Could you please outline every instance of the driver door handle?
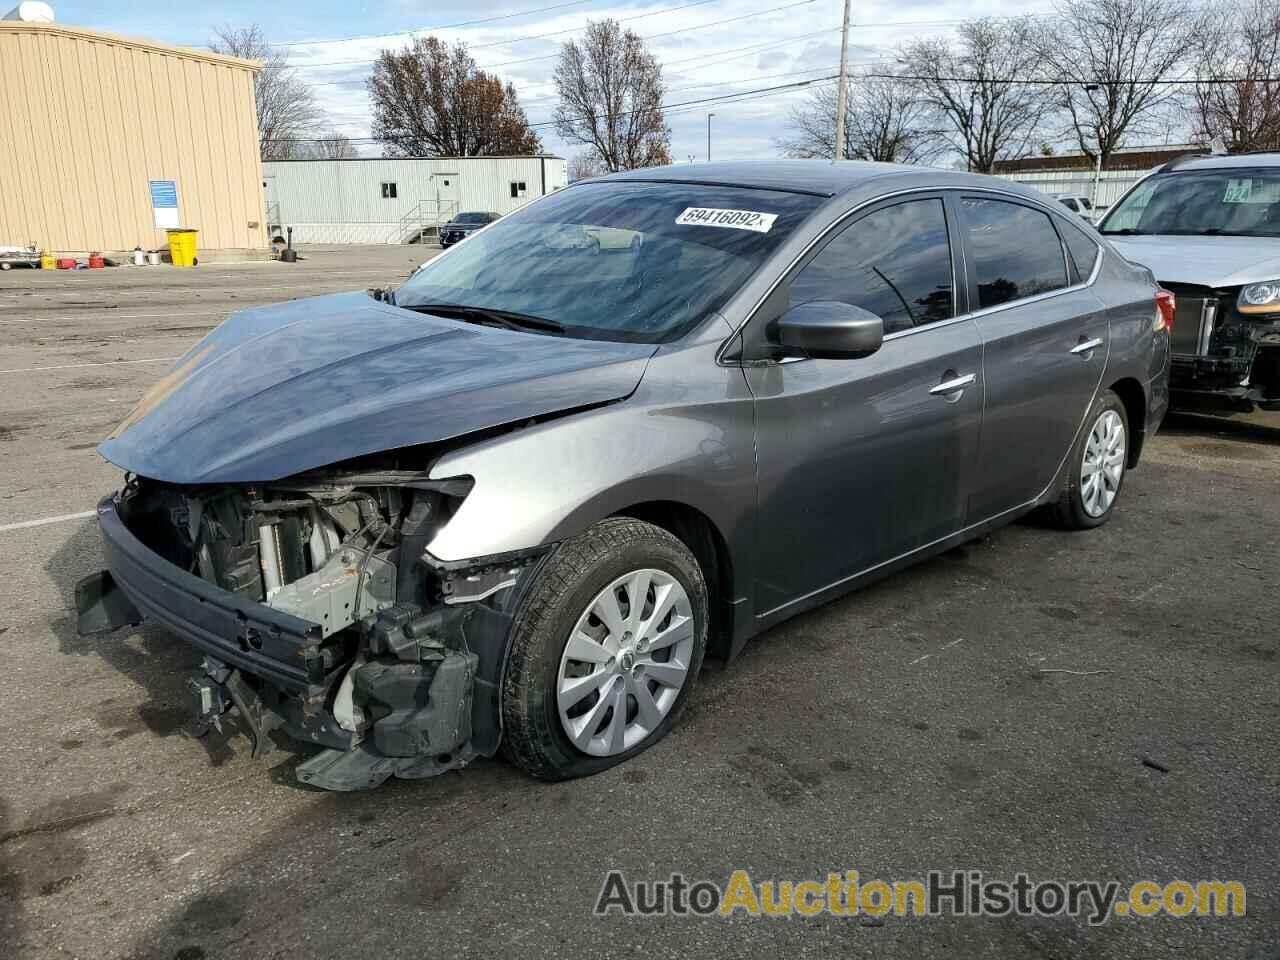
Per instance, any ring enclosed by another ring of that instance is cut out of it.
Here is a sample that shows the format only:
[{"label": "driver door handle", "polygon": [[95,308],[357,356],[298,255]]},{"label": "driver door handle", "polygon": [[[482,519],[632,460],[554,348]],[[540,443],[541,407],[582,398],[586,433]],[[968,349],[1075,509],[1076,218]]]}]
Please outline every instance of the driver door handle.
[{"label": "driver door handle", "polygon": [[970,373],[946,380],[929,389],[929,393],[933,395],[947,395],[959,392],[976,381],[976,374]]},{"label": "driver door handle", "polygon": [[1103,340],[1099,338],[1092,338],[1079,343],[1070,350],[1070,353],[1074,355],[1087,355],[1097,348],[1103,345]]}]

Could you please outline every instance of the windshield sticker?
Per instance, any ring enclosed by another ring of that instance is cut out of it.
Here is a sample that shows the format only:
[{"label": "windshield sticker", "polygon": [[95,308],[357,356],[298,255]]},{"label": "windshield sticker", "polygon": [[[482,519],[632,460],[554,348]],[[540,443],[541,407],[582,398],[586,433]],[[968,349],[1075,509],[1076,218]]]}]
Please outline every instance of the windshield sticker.
[{"label": "windshield sticker", "polygon": [[762,233],[769,232],[777,216],[776,214],[742,210],[691,207],[685,209],[675,220],[676,225],[695,225],[744,230]]},{"label": "windshield sticker", "polygon": [[1259,204],[1268,205],[1280,202],[1280,181],[1271,179],[1249,178],[1229,179],[1223,199],[1223,203],[1236,204]]},{"label": "windshield sticker", "polygon": [[1252,190],[1252,179],[1229,179],[1223,201],[1225,203],[1245,203],[1249,202]]}]

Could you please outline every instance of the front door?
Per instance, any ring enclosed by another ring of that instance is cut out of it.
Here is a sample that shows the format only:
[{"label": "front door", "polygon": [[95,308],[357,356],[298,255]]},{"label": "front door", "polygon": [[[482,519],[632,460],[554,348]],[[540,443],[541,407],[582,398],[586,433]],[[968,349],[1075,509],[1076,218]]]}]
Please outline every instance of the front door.
[{"label": "front door", "polygon": [[[1082,282],[1092,272],[1093,258],[1077,269],[1060,239],[1050,216],[1034,207],[1003,198],[975,195],[958,198],[976,310],[974,319],[984,346],[986,401],[979,457],[969,509],[969,523],[977,523],[1022,505],[1039,496],[1050,483],[1071,446],[1094,395],[1107,362],[1110,323],[1102,304]],[[1062,230],[1076,230],[1064,222]]]},{"label": "front door", "polygon": [[265,222],[268,230],[275,231],[282,222],[276,195],[276,179],[274,175],[268,175],[263,177],[263,186],[265,210]]},{"label": "front door", "polygon": [[[956,238],[940,195],[893,202],[860,215],[804,262],[788,281],[790,306],[812,300],[843,300],[882,316],[887,337],[879,352],[863,359],[766,362],[745,368],[756,409],[758,498],[756,613],[764,617],[959,530],[964,524],[969,475],[977,449],[983,397],[981,344],[972,321],[959,317],[952,250]],[[774,319],[758,315],[748,330],[746,350],[761,331],[754,324]]]},{"label": "front door", "polygon": [[459,176],[457,172],[441,172],[430,175],[430,189],[433,195],[429,198],[434,204],[438,222],[443,223],[447,222],[458,214]]}]

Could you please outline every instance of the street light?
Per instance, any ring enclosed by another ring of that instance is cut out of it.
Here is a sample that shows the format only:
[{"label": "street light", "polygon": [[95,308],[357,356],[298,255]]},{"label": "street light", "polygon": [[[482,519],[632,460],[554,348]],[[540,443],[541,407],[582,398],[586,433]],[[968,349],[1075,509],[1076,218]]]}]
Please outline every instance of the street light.
[{"label": "street light", "polygon": [[707,161],[710,162],[711,158],[711,119],[717,114],[713,113],[707,113]]}]

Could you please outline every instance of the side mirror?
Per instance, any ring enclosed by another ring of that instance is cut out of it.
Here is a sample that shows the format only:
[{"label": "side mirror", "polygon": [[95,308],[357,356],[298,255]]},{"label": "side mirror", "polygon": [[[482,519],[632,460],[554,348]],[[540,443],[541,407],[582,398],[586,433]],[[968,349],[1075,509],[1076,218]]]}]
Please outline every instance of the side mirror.
[{"label": "side mirror", "polygon": [[775,338],[789,356],[799,356],[816,359],[853,359],[867,356],[879,350],[883,342],[884,326],[882,318],[862,308],[839,301],[811,301],[791,308],[776,322]]}]

